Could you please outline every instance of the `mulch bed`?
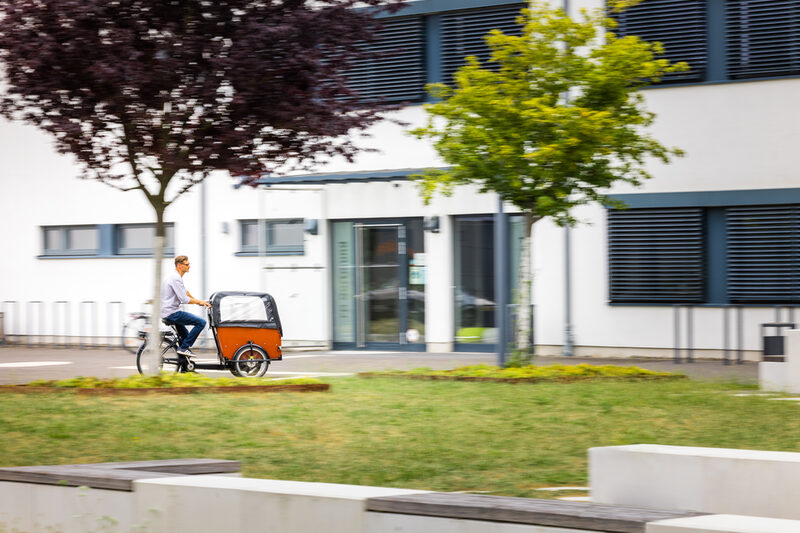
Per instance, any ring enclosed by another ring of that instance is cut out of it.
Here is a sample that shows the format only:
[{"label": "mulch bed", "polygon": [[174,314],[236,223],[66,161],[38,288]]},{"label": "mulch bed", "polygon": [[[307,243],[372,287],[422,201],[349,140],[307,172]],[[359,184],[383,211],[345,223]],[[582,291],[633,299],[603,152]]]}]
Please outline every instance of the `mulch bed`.
[{"label": "mulch bed", "polygon": [[33,393],[71,392],[82,395],[99,396],[108,396],[123,395],[132,396],[152,393],[173,394],[212,393],[235,393],[290,392],[308,392],[327,391],[331,388],[329,384],[290,384],[286,385],[231,386],[207,387],[170,387],[148,388],[89,388],[67,387],[42,387],[23,385],[8,385],[0,386],[0,392]]}]

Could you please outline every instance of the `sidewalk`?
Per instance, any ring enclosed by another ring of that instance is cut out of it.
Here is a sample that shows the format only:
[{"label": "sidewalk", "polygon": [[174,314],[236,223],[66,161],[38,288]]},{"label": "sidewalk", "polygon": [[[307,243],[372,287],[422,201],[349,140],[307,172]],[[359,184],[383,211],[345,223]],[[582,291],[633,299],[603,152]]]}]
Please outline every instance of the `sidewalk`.
[{"label": "sidewalk", "polygon": [[[86,349],[12,346],[0,345],[0,383],[21,382],[37,379],[61,379],[78,376],[119,377],[135,373],[135,356],[119,348]],[[476,364],[497,365],[496,353],[457,353],[350,351],[315,351],[287,352],[283,361],[273,362],[269,372],[309,373],[314,372],[356,373],[362,371],[396,369],[405,370],[421,367],[444,369]],[[682,372],[695,379],[736,381],[743,383],[758,383],[758,365],[754,362],[726,365],[716,360],[699,360],[693,363],[676,364],[670,359],[642,358],[542,357],[535,358],[536,365],[561,364],[571,365],[578,364],[638,366],[643,368],[660,371]],[[215,358],[214,354],[199,352],[200,359]]]}]

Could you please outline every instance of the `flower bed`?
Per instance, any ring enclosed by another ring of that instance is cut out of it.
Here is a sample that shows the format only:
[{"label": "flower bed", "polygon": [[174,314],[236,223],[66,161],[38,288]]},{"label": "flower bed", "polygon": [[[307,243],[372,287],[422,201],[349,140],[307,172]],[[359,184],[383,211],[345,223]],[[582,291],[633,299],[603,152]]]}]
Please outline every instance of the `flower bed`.
[{"label": "flower bed", "polygon": [[29,393],[36,392],[71,391],[83,394],[103,395],[108,394],[133,394],[151,392],[175,393],[210,392],[268,392],[291,391],[322,391],[329,390],[330,386],[315,379],[303,378],[276,380],[265,378],[230,378],[226,377],[212,378],[195,373],[183,374],[162,373],[154,376],[135,375],[123,378],[113,378],[105,379],[93,377],[79,377],[63,380],[39,380],[25,384],[0,386],[0,391]]},{"label": "flower bed", "polygon": [[504,368],[482,364],[461,367],[450,370],[434,370],[425,367],[406,371],[391,370],[359,373],[360,377],[398,377],[418,379],[508,382],[512,383],[523,382],[567,382],[593,380],[664,380],[687,379],[686,374],[653,371],[634,366],[596,365],[583,364],[575,365],[558,365],[538,366],[534,365],[512,368]]}]

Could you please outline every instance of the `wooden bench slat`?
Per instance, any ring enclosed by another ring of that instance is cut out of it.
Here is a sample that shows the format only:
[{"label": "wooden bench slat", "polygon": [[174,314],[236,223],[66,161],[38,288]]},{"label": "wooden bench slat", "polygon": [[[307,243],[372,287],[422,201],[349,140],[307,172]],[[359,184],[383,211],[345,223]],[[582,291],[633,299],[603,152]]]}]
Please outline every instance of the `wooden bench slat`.
[{"label": "wooden bench slat", "polygon": [[423,493],[410,495],[367,499],[367,510],[369,511],[503,522],[581,529],[618,533],[643,533],[648,522],[667,519],[695,516],[699,514],[590,503],[467,494],[443,493]]},{"label": "wooden bench slat", "polygon": [[240,466],[239,461],[189,458],[185,459],[64,465],[44,465],[0,468],[0,481],[5,481],[74,486],[87,486],[96,488],[129,491],[133,491],[133,480],[148,479],[181,475],[195,475],[239,472]]}]

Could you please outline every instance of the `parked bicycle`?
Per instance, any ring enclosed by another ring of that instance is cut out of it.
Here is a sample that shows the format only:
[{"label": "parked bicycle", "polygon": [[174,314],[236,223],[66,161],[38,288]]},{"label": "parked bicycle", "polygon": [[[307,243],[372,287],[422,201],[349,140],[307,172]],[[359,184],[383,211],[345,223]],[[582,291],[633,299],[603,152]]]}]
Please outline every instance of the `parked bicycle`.
[{"label": "parked bicycle", "polygon": [[[131,353],[136,354],[137,350],[149,332],[151,327],[151,315],[146,312],[135,312],[129,314],[129,318],[123,325],[122,329],[121,344],[122,348]],[[149,305],[149,301],[145,303]]]}]

